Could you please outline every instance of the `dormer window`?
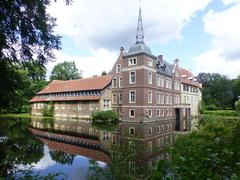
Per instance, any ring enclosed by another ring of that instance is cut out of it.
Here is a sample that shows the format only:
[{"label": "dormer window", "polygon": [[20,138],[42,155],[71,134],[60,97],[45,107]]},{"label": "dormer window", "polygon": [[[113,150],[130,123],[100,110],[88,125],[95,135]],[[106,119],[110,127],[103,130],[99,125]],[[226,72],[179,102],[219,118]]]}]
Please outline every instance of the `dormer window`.
[{"label": "dormer window", "polygon": [[147,60],[147,65],[152,67],[153,65],[153,60],[149,58]]},{"label": "dormer window", "polygon": [[129,58],[128,61],[128,65],[130,66],[137,65],[137,58]]}]

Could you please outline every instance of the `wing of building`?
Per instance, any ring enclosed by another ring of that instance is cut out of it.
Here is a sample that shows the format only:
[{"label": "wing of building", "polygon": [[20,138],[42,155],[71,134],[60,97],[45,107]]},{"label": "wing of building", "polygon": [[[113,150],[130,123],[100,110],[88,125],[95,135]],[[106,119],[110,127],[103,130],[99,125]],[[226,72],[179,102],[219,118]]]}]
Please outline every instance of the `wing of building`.
[{"label": "wing of building", "polygon": [[111,109],[111,92],[110,88],[112,77],[110,76],[98,76],[100,77],[95,77],[83,79],[71,80],[66,81],[54,80],[47,85],[44,89],[39,92],[30,100],[32,112],[30,112],[34,115],[42,115],[43,108],[50,102],[54,103],[54,116],[65,117],[89,118],[92,112],[96,111],[103,110]]}]

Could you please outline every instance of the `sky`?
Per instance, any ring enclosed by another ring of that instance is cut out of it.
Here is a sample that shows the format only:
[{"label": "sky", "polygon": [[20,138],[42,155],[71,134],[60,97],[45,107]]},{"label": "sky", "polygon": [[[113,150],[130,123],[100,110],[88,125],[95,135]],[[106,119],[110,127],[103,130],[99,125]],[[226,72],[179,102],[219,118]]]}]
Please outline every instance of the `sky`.
[{"label": "sky", "polygon": [[[162,55],[167,62],[172,63],[177,57],[180,61],[180,66],[191,71],[196,75],[201,72],[219,73],[227,76],[230,78],[236,78],[240,73],[240,0],[142,0],[141,4],[142,10],[143,25],[145,38],[144,39],[145,44],[150,47],[152,52],[155,56]],[[47,64],[48,78],[53,67],[58,63],[65,61],[75,61],[78,69],[81,70],[84,78],[99,75],[104,71],[109,72],[117,59],[119,55],[121,46],[125,47],[125,53],[136,42],[135,38],[139,6],[139,0],[74,0],[70,6],[66,6],[64,2],[60,0],[52,3],[48,9],[48,13],[57,19],[57,25],[54,29],[55,33],[62,36],[62,51],[54,51],[56,58],[55,62],[50,62]]]}]

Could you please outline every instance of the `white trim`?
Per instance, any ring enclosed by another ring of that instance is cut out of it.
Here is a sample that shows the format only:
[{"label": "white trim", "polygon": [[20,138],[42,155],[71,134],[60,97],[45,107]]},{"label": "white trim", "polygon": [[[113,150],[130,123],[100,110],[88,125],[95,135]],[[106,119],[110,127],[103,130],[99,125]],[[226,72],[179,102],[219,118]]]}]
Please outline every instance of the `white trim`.
[{"label": "white trim", "polygon": [[[129,103],[136,103],[136,90],[129,90]],[[131,92],[134,92],[135,94],[135,101],[133,102],[131,102]]]},{"label": "white trim", "polygon": [[[129,84],[136,84],[136,77],[137,79],[136,75],[136,71],[130,71],[129,74]],[[135,74],[135,82],[132,82],[131,79],[131,73],[134,72]]]},{"label": "white trim", "polygon": [[[129,116],[130,118],[134,118],[135,116],[135,109],[129,109]],[[131,116],[131,111],[134,111],[134,116]]]},{"label": "white trim", "polygon": [[[133,66],[137,65],[137,61],[137,57],[131,57],[133,58],[128,58],[128,66]],[[136,63],[132,64],[130,64],[130,60],[134,60],[135,58],[136,62]]]},{"label": "white trim", "polygon": [[123,68],[122,67],[122,72],[125,71],[132,71],[141,69],[145,69],[153,72],[156,72],[156,69],[149,67],[145,65],[138,65],[138,66]]}]

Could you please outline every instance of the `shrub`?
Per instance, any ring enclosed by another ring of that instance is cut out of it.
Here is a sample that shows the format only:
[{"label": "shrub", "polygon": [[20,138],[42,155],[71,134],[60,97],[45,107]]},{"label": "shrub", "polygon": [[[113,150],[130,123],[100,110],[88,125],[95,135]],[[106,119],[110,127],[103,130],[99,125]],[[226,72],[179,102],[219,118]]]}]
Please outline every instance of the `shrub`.
[{"label": "shrub", "polygon": [[54,103],[53,102],[49,102],[49,103],[44,105],[44,107],[42,111],[43,116],[45,116],[52,117],[54,113]]},{"label": "shrub", "polygon": [[240,100],[239,100],[235,102],[235,106],[237,114],[240,116]]},{"label": "shrub", "polygon": [[110,121],[115,122],[119,120],[119,117],[117,113],[111,110],[107,110],[109,111],[99,111],[92,113],[92,120],[95,121],[100,121],[98,120],[103,121]]},{"label": "shrub", "polygon": [[205,105],[204,108],[206,110],[218,110],[218,107],[214,104],[208,104],[210,105]]}]

